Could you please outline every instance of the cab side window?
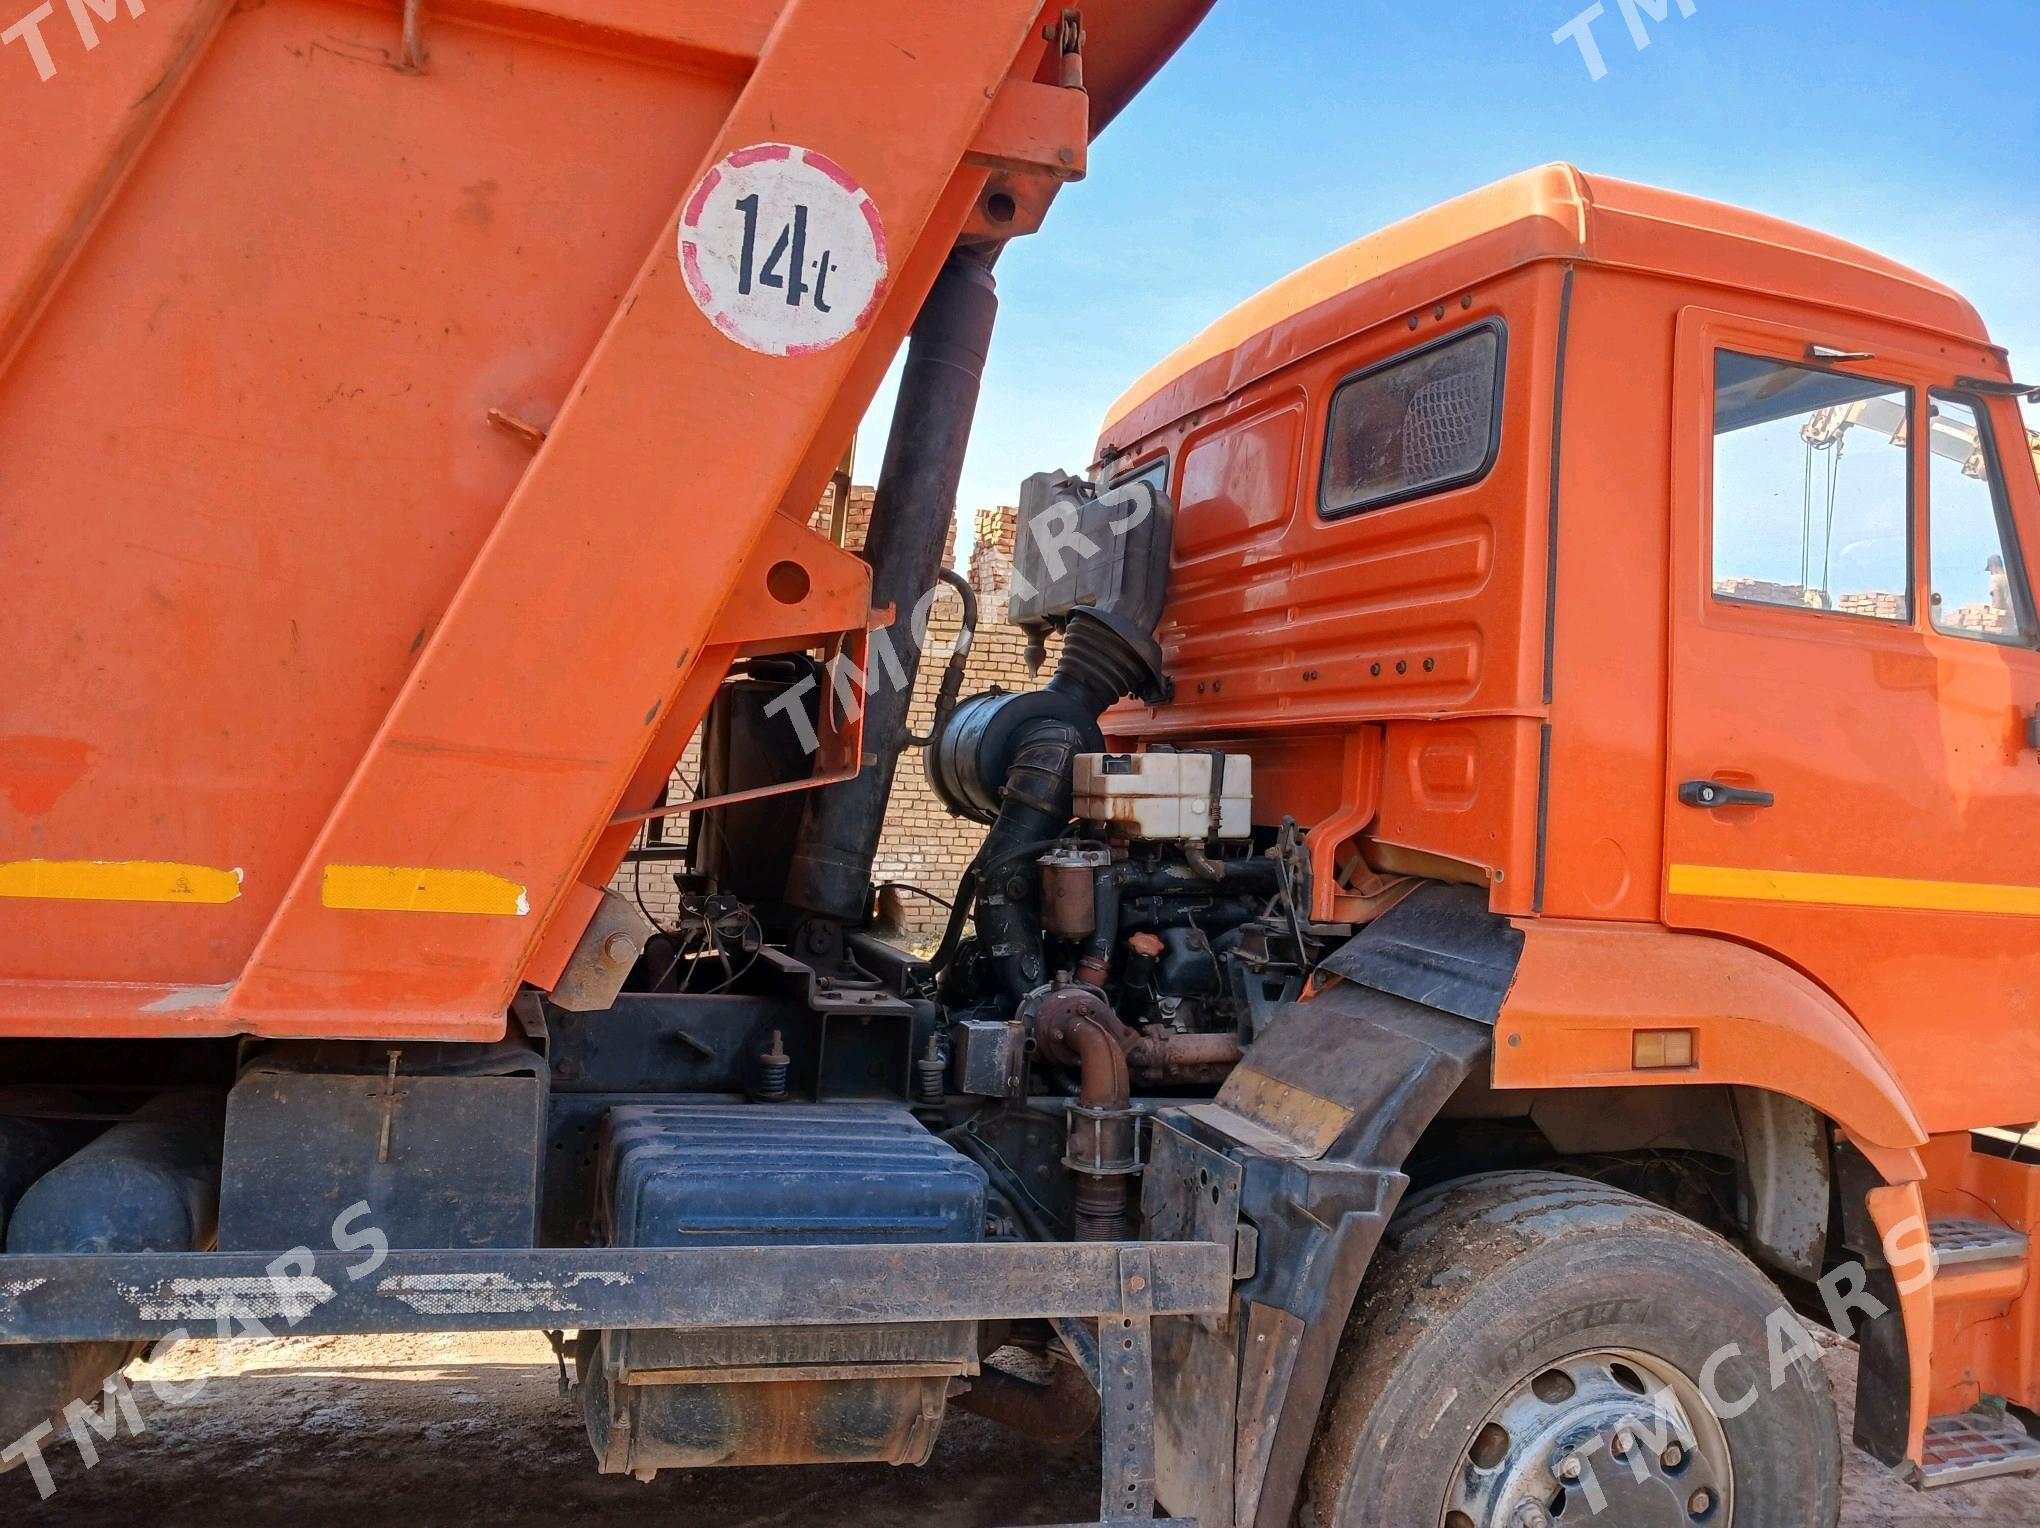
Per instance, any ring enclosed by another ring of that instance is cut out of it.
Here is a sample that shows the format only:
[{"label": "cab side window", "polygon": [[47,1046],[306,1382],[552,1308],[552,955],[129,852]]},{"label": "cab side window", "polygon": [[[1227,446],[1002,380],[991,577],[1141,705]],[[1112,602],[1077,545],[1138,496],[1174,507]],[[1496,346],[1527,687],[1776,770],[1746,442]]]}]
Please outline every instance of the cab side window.
[{"label": "cab side window", "polygon": [[1905,386],[1724,350],[1716,352],[1712,591],[1717,598],[1909,623],[1911,619],[1911,392]]},{"label": "cab side window", "polygon": [[1492,469],[1500,449],[1506,337],[1502,324],[1491,320],[1407,352],[1346,379],[1332,398],[1319,510],[1327,518],[1366,511],[1479,481]]},{"label": "cab side window", "polygon": [[1931,615],[1935,629],[1948,634],[1995,642],[2026,644],[2033,634],[2030,597],[2009,516],[2002,472],[1986,412],[1974,399],[1938,392],[1932,394],[1930,412],[1929,516]]},{"label": "cab side window", "polygon": [[1166,454],[1149,463],[1112,479],[1106,485],[1106,492],[1136,482],[1144,482],[1149,484],[1159,493],[1166,495],[1168,491],[1171,465],[1169,458]]}]

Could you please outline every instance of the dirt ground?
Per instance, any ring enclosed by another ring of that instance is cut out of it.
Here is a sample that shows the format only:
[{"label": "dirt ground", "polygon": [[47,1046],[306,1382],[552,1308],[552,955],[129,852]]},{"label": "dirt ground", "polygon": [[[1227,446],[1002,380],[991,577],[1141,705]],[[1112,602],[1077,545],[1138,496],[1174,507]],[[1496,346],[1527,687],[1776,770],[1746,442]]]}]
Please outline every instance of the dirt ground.
[{"label": "dirt ground", "polygon": [[[100,1463],[88,1471],[70,1445],[56,1444],[50,1455],[58,1492],[41,1503],[26,1470],[0,1477],[0,1523],[42,1525],[146,1524],[150,1528],[220,1528],[273,1523],[305,1528],[389,1522],[544,1528],[563,1523],[738,1528],[825,1524],[872,1528],[994,1528],[1092,1521],[1096,1516],[1097,1460],[1092,1443],[1057,1448],[1033,1444],[967,1414],[954,1413],[926,1470],[873,1467],[785,1471],[705,1471],[663,1476],[653,1486],[596,1475],[577,1413],[558,1393],[555,1367],[542,1337],[519,1335],[409,1339],[288,1339],[224,1350],[197,1342],[131,1372],[148,1431],[100,1445]],[[2040,1482],[1997,1481],[1920,1496],[1852,1452],[1843,1519],[1848,1528],[1900,1528],[1956,1522],[1982,1528],[2029,1528],[2040,1521]],[[179,1383],[217,1375],[183,1407],[166,1407],[143,1378]],[[1846,1419],[1854,1359],[1839,1349],[1829,1359]]]}]

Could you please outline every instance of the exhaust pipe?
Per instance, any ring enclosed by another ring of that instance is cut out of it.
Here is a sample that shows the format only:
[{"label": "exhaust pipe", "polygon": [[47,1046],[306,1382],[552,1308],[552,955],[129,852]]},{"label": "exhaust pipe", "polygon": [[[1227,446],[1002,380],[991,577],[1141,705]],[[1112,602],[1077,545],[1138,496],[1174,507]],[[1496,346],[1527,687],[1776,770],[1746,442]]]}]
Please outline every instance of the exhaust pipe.
[{"label": "exhaust pipe", "polygon": [[[39,1177],[21,1197],[6,1228],[6,1251],[11,1254],[76,1255],[207,1250],[216,1238],[225,1095],[208,1089],[164,1093]],[[0,1347],[0,1441],[24,1437],[46,1422],[62,1428],[64,1408],[77,1401],[97,1401],[106,1382],[148,1346],[125,1343],[70,1343]]]}]

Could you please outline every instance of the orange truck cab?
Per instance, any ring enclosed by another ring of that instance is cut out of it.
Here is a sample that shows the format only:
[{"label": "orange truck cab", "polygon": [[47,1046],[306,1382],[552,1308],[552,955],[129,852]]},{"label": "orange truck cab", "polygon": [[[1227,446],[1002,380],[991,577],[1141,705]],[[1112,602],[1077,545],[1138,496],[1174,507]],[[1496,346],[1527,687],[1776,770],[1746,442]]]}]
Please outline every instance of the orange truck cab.
[{"label": "orange truck cab", "polygon": [[[1469,885],[1520,937],[1479,1113],[1590,1089],[1767,1090],[1808,1106],[1873,1191],[1877,1232],[1857,1249],[1900,1268],[1906,1364],[1867,1364],[1859,1435],[1889,1461],[1953,1469],[1970,1424],[1928,1420],[1988,1403],[2040,1407],[2032,1253],[2040,1154],[2023,1133],[2040,1112],[2040,628],[2034,605],[2040,493],[2006,358],[1960,295],[1865,250],[1767,217],[1555,166],[1520,175],[1360,240],[1246,302],[1139,380],[1107,418],[1097,454],[1104,477],[1164,482],[1177,503],[1173,584],[1162,631],[1174,696],[1107,717],[1118,746],[1233,750],[1253,756],[1255,821],[1303,828],[1318,919],[1364,921],[1426,881]],[[1770,1247],[1772,1266],[1818,1278],[1803,1238]],[[1941,1253],[1937,1278],[1924,1264],[1923,1214]]]}]

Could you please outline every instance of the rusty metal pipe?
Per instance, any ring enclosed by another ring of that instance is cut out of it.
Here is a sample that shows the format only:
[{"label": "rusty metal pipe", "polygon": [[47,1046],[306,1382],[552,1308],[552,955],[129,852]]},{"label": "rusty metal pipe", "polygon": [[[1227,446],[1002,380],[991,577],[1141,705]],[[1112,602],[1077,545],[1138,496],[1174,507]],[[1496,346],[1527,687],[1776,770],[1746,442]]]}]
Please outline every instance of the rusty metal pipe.
[{"label": "rusty metal pipe", "polygon": [[1132,1045],[1128,1057],[1131,1070],[1145,1082],[1169,1084],[1222,1081],[1243,1058],[1243,1052],[1236,1034],[1182,1034],[1166,1031],[1150,1032]]},{"label": "rusty metal pipe", "polygon": [[1080,1070],[1080,1102],[1091,1108],[1121,1108],[1130,1103],[1131,1091],[1130,1072],[1127,1053],[1099,1016],[1084,1012],[1074,1020],[1065,1032],[1066,1044],[1076,1053]]},{"label": "rusty metal pipe", "polygon": [[1042,1442],[1054,1444],[1074,1443],[1087,1435],[1098,1420],[1100,1408],[1099,1394],[1075,1363],[1056,1360],[1048,1383],[1037,1383],[988,1365],[971,1381],[971,1388],[954,1399],[958,1406]]},{"label": "rusty metal pipe", "polygon": [[1076,1178],[1074,1201],[1077,1240],[1083,1241],[1117,1240],[1124,1234],[1130,1180],[1139,1170],[1137,1114],[1131,1109],[1131,1077],[1126,1041],[1131,1034],[1112,1012],[1103,995],[1090,987],[1071,985],[1060,988],[1043,1001],[1037,1016],[1037,1043],[1050,1059],[1079,1067],[1079,1101],[1069,1109],[1066,1166]]},{"label": "rusty metal pipe", "polygon": [[404,0],[399,68],[402,73],[413,74],[422,73],[428,56],[423,36],[424,14],[424,0]]},{"label": "rusty metal pipe", "polygon": [[1216,1033],[1170,1034],[1146,1038],[1137,1044],[1130,1058],[1136,1069],[1148,1067],[1164,1068],[1173,1065],[1196,1065],[1237,1064],[1242,1058],[1243,1053],[1236,1035]]}]

